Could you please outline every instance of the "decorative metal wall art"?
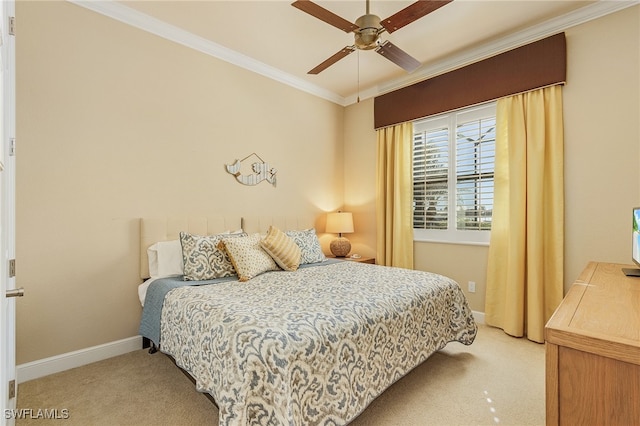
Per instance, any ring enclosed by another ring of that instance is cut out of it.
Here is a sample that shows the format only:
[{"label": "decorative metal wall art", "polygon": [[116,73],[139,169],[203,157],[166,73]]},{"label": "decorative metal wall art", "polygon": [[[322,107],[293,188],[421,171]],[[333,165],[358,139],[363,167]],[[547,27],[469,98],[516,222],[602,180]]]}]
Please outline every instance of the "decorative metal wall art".
[{"label": "decorative metal wall art", "polygon": [[[226,170],[235,177],[237,181],[245,185],[256,185],[264,180],[270,183],[275,187],[276,185],[276,176],[277,170],[271,167],[255,153],[253,153],[248,156],[231,164],[225,164]],[[242,163],[252,157],[253,155],[260,161],[256,161],[251,164],[251,169],[254,173],[246,174],[241,174]]]}]

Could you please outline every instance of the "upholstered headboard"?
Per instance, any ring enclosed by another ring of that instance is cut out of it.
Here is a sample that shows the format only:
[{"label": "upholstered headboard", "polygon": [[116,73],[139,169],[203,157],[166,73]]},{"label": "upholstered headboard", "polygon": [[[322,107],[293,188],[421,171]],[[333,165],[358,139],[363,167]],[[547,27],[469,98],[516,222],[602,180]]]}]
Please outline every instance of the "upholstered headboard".
[{"label": "upholstered headboard", "polygon": [[208,235],[220,233],[227,231],[235,231],[241,229],[242,225],[242,221],[241,217],[235,217],[190,217],[168,218],[142,218],[140,221],[140,274],[141,278],[145,279],[149,277],[149,271],[147,249],[153,244],[160,241],[178,240],[180,232],[187,232],[200,235]]},{"label": "upholstered headboard", "polygon": [[244,216],[242,220],[242,227],[244,231],[250,234],[253,233],[265,233],[268,231],[270,224],[284,231],[289,230],[299,230],[311,228],[315,226],[315,218],[311,217],[285,217],[263,216]]},{"label": "upholstered headboard", "polygon": [[167,218],[141,218],[140,223],[140,276],[144,279],[149,278],[149,270],[147,248],[157,242],[175,240],[179,239],[179,233],[183,231],[200,235],[209,235],[221,233],[227,231],[235,231],[241,229],[248,233],[266,233],[271,224],[282,230],[299,230],[311,228],[316,226],[314,217],[284,217],[262,216],[239,217],[231,216],[215,216],[213,217],[189,217]]}]

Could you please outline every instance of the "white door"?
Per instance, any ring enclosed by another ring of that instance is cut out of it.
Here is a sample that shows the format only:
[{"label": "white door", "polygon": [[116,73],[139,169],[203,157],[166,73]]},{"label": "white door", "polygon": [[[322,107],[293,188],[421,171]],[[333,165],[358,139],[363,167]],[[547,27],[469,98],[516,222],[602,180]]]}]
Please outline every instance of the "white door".
[{"label": "white door", "polygon": [[21,293],[15,289],[15,279],[9,265],[10,260],[15,258],[15,154],[13,141],[15,140],[15,43],[13,34],[14,30],[15,4],[13,0],[5,0],[0,3],[0,33],[1,37],[0,56],[0,96],[2,100],[0,104],[0,133],[1,137],[0,148],[0,401],[2,401],[2,412],[0,416],[0,426],[13,425],[15,421],[13,413],[16,408],[16,396],[15,325],[15,313],[16,295]]}]

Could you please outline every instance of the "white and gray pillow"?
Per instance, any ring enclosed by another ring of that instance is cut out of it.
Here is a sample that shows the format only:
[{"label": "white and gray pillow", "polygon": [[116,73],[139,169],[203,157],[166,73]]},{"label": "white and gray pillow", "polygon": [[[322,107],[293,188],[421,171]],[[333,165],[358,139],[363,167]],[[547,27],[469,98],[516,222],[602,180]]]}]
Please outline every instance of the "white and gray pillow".
[{"label": "white and gray pillow", "polygon": [[294,240],[295,243],[300,247],[301,255],[300,264],[306,264],[322,262],[326,259],[317,236],[315,228],[308,228],[310,229],[291,231],[286,231],[285,234]]},{"label": "white and gray pillow", "polygon": [[182,249],[184,276],[184,280],[191,281],[209,280],[231,276],[236,274],[234,267],[225,251],[218,248],[218,245],[223,238],[233,238],[246,236],[246,233],[221,234],[208,236],[197,235],[181,232],[180,239]]}]

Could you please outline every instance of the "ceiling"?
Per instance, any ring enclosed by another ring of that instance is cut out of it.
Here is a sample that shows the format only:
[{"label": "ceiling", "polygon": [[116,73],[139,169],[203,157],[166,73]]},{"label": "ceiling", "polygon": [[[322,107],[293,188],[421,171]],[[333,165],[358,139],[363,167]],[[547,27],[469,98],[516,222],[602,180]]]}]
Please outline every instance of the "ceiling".
[{"label": "ceiling", "polygon": [[[576,1],[512,0],[500,1],[478,0],[455,0],[392,34],[383,34],[381,39],[388,39],[422,63],[422,67],[410,74],[373,51],[357,51],[316,75],[308,75],[308,71],[344,47],[353,44],[353,36],[291,6],[292,0],[218,1],[180,1],[152,0],[95,2],[71,1],[84,7],[92,8],[97,3],[108,3],[108,9],[98,11],[116,18],[147,29],[186,44],[196,44],[205,51],[344,105],[354,102],[357,97],[373,96],[495,54],[561,31],[571,26],[637,3],[637,1]],[[315,0],[317,4],[352,22],[365,13],[365,0]],[[371,12],[384,19],[414,2],[404,0],[371,0]]]}]

